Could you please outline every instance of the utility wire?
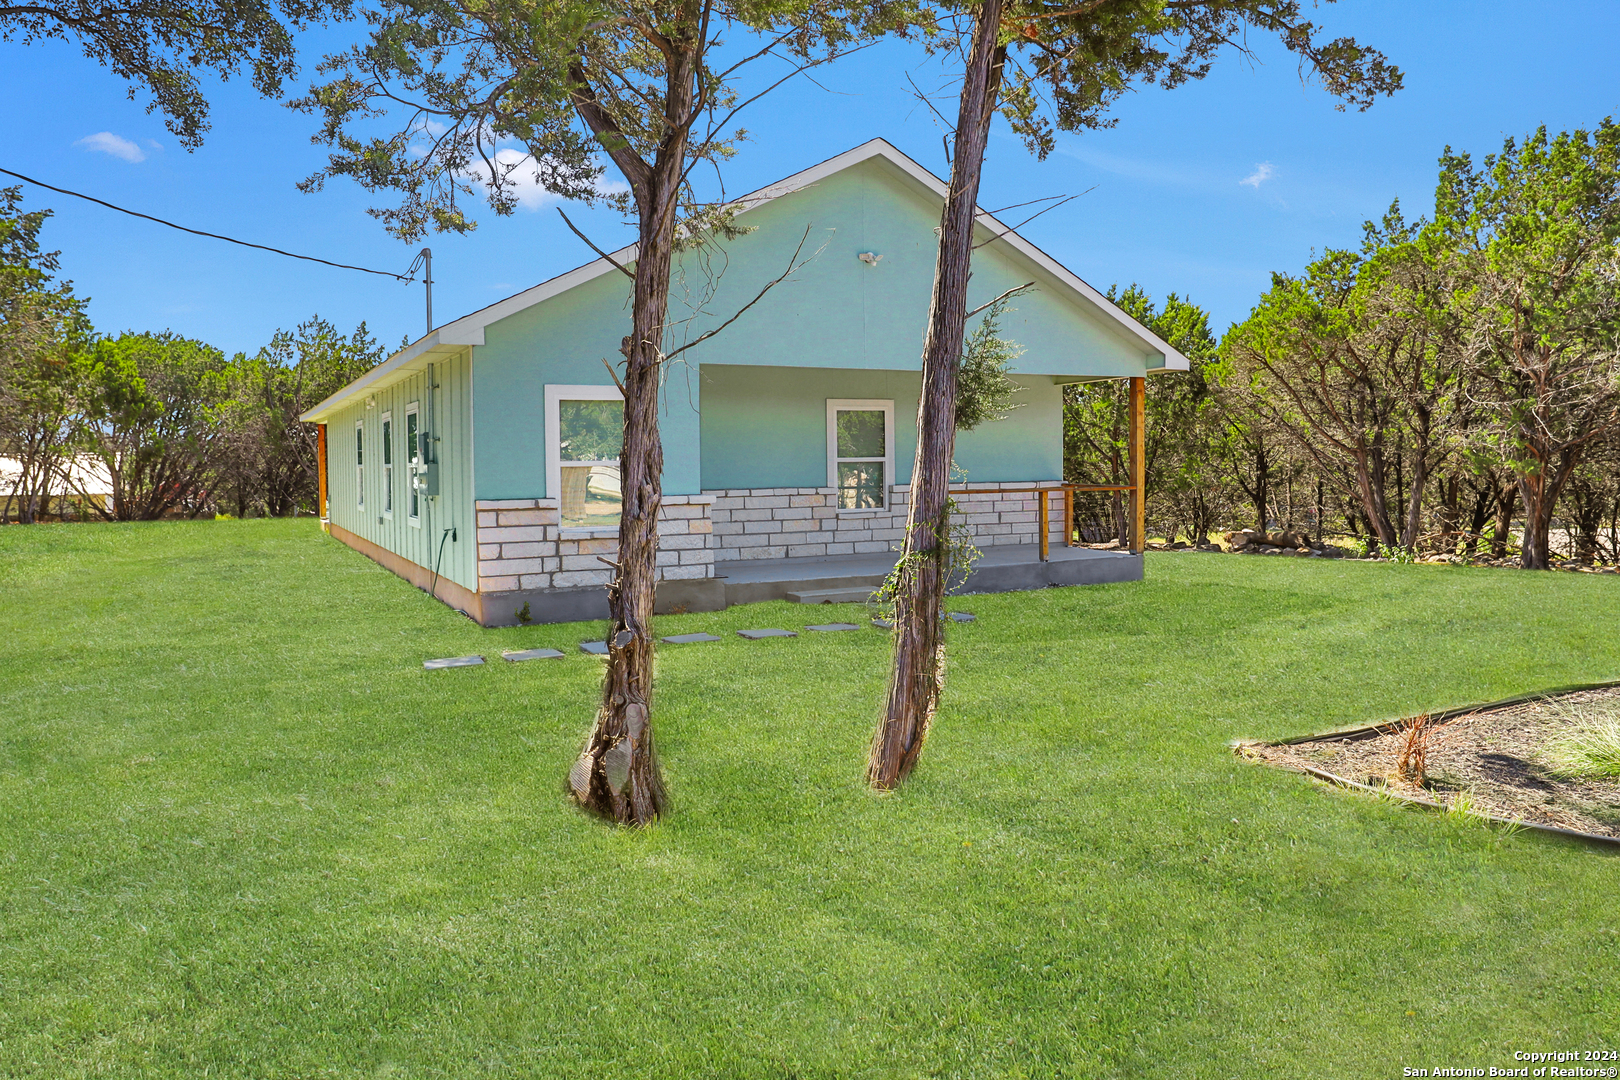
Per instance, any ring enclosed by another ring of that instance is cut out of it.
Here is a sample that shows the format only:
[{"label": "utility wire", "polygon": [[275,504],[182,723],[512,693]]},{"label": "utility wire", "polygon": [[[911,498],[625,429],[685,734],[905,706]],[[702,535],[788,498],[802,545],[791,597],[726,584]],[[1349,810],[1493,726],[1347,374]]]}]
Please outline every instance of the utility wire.
[{"label": "utility wire", "polygon": [[298,254],[221,235],[190,228],[150,215],[127,209],[81,193],[58,187],[0,167],[0,174],[4,174],[53,191],[85,200],[122,213],[157,223],[181,231],[273,253],[291,258],[314,262],[337,268],[354,270],[393,278],[403,282],[415,281],[414,277],[391,272],[338,263],[316,257]]}]

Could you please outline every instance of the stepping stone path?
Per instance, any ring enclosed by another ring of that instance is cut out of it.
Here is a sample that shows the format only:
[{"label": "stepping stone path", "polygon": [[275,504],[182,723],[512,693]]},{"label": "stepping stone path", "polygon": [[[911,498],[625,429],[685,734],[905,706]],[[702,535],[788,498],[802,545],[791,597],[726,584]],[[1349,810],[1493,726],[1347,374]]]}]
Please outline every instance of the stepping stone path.
[{"label": "stepping stone path", "polygon": [[792,638],[797,637],[797,633],[779,629],[757,629],[753,630],[737,630],[738,635],[750,640],[757,640],[765,638],[782,637]]},{"label": "stepping stone path", "polygon": [[874,626],[884,629],[892,629],[894,624],[891,620],[880,618],[873,618],[872,622]]},{"label": "stepping stone path", "polygon": [[680,644],[720,641],[721,637],[705,633],[693,633],[666,637],[660,639],[666,643]]},{"label": "stepping stone path", "polygon": [[506,651],[502,653],[502,658],[509,662],[521,662],[540,659],[556,659],[564,657],[564,652],[555,649],[545,648],[538,648],[522,651]]},{"label": "stepping stone path", "polygon": [[832,623],[828,624],[806,626],[806,629],[810,631],[823,632],[844,631],[860,629],[857,624],[843,623]]},{"label": "stepping stone path", "polygon": [[949,618],[954,621],[960,623],[970,623],[976,621],[976,616],[970,613],[956,612],[949,613]]},{"label": "stepping stone path", "polygon": [[582,652],[592,655],[601,656],[606,656],[608,653],[608,648],[604,642],[593,641],[581,643],[580,648]]},{"label": "stepping stone path", "polygon": [[425,670],[434,670],[484,665],[485,661],[484,656],[480,655],[428,660],[423,664]]}]

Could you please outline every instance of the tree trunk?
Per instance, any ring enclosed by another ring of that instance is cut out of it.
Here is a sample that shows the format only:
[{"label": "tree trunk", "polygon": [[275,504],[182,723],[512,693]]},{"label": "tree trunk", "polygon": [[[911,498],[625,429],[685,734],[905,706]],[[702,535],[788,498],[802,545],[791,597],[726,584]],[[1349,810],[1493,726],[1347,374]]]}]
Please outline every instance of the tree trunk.
[{"label": "tree trunk", "polygon": [[1495,507],[1494,532],[1491,548],[1491,557],[1500,559],[1506,556],[1509,532],[1519,497],[1519,486],[1510,480],[1498,488],[1495,498]]},{"label": "tree trunk", "polygon": [[1356,458],[1356,478],[1363,509],[1369,528],[1369,539],[1376,541],[1376,547],[1381,549],[1397,543],[1394,529],[1389,519],[1384,485],[1382,456],[1377,447],[1361,449]]},{"label": "tree trunk", "polygon": [[1543,467],[1534,473],[1523,474],[1518,477],[1518,489],[1525,505],[1525,527],[1521,542],[1522,553],[1521,566],[1526,569],[1550,569],[1550,528],[1559,495],[1580,458],[1580,447],[1573,447],[1562,450],[1550,477],[1547,472],[1551,462],[1543,458]]},{"label": "tree trunk", "polygon": [[998,44],[1003,0],[986,0],[975,11],[954,142],[951,181],[942,216],[940,245],[923,358],[917,444],[911,480],[910,507],[896,590],[893,665],[884,716],[873,738],[867,778],[874,787],[891,790],[910,773],[919,756],[937,707],[944,676],[942,610],[948,570],[943,545],[948,533],[948,481],[954,446],[957,379],[966,320],[966,294],[970,273],[981,166],[1001,81],[1005,49]]},{"label": "tree trunk", "polygon": [[[694,74],[703,47],[695,10],[686,8],[681,28],[687,35],[670,57],[664,113],[671,125],[650,166],[628,150],[621,139],[602,139],[630,182],[638,206],[639,226],[632,307],[632,332],[620,343],[624,359],[624,440],[620,461],[622,502],[617,563],[608,589],[610,620],[607,636],[607,669],[595,726],[568,778],[572,794],[581,807],[622,824],[648,826],[666,812],[668,799],[659,767],[651,722],[654,648],[653,621],[663,458],[658,421],[658,404],[676,220],[690,125],[695,113]],[[574,101],[583,118],[602,137],[608,123],[588,92],[576,91]]]}]

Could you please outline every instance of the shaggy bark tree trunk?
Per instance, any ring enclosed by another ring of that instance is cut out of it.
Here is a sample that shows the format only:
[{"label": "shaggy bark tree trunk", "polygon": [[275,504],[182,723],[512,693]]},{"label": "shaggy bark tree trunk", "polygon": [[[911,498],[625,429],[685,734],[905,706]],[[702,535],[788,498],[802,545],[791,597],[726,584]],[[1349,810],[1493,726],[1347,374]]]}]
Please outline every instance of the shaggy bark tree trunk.
[{"label": "shaggy bark tree trunk", "polygon": [[652,722],[655,584],[663,457],[658,421],[658,400],[681,174],[686,161],[688,133],[696,113],[694,77],[702,46],[694,9],[687,21],[690,40],[672,39],[664,114],[671,126],[651,165],[630,150],[585,84],[582,73],[576,76],[575,105],[630,183],[640,216],[630,334],[623,341],[624,439],[620,462],[622,500],[618,555],[608,589],[610,616],[606,676],[594,727],[568,778],[573,796],[583,808],[621,824],[648,825],[667,809],[667,796],[657,758]]},{"label": "shaggy bark tree trunk", "polygon": [[1538,472],[1520,475],[1517,487],[1525,505],[1525,526],[1521,541],[1523,569],[1550,569],[1550,529],[1559,496],[1580,458],[1579,448],[1567,448],[1556,455],[1556,463],[1549,459],[1552,455],[1542,458],[1542,467]]},{"label": "shaggy bark tree trunk", "polygon": [[893,663],[884,716],[873,739],[867,779],[875,788],[890,789],[899,784],[915,766],[936,710],[944,678],[942,609],[948,571],[943,545],[948,529],[948,481],[954,446],[957,379],[966,320],[966,294],[970,271],[981,167],[1000,88],[1005,51],[999,42],[1003,0],[986,0],[975,11],[954,143],[951,181],[942,216],[940,244],[922,365],[922,384],[909,511],[896,596]]}]

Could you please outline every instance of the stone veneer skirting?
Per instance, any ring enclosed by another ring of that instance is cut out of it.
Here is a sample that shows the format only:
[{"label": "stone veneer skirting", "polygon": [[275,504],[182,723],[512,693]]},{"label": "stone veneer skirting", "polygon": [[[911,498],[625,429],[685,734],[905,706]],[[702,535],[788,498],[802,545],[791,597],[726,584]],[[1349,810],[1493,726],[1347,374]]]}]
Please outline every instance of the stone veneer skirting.
[{"label": "stone veneer skirting", "polygon": [[[664,495],[659,520],[658,581],[692,581],[716,576],[716,564],[734,560],[817,557],[897,551],[908,511],[909,486],[891,487],[891,507],[882,511],[838,511],[834,488],[769,488],[716,490],[697,495]],[[493,593],[606,585],[613,572],[598,560],[617,553],[617,528],[561,528],[557,499],[478,501],[477,526],[479,593]],[[1034,492],[1003,489],[1051,488],[1046,526],[1049,544],[1063,544],[1064,509],[1059,482],[972,484],[969,491],[954,494],[963,523],[979,546],[1039,543],[1039,496]]]},{"label": "stone veneer skirting", "polygon": [[[713,499],[711,544],[717,562],[742,559],[771,559],[876,553],[897,550],[902,540],[909,506],[909,486],[891,487],[891,507],[881,511],[841,511],[836,508],[836,488],[733,489],[704,492]],[[1050,545],[1064,542],[1064,513],[1060,482],[1024,482],[969,485],[970,491],[953,493],[960,513],[956,520],[967,527],[979,547],[1006,544],[1035,544],[1039,542],[1039,495],[1029,488],[1050,488],[1056,497],[1049,497],[1047,530]]]},{"label": "stone veneer skirting", "polygon": [[[561,528],[558,499],[481,500],[476,503],[479,593],[607,585],[613,573],[597,556],[612,558],[618,551],[618,528]],[[711,527],[709,508],[714,499],[706,495],[664,495],[659,518],[658,582],[712,578],[715,553],[709,547]]]}]

